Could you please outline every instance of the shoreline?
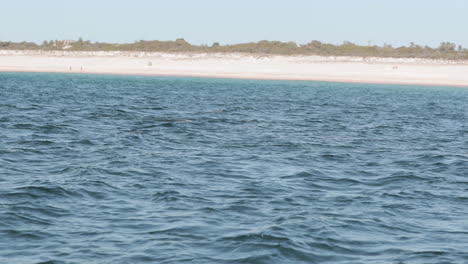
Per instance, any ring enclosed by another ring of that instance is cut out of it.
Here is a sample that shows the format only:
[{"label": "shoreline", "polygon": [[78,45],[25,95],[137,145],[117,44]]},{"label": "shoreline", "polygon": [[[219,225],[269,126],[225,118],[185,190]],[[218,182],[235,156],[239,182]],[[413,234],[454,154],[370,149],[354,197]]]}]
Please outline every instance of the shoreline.
[{"label": "shoreline", "polygon": [[279,78],[265,78],[244,76],[236,77],[227,76],[211,75],[206,75],[162,74],[131,73],[109,72],[78,72],[56,71],[18,71],[0,70],[0,73],[40,73],[63,74],[90,75],[126,76],[169,77],[194,78],[226,79],[229,80],[256,80],[260,81],[262,80],[269,81],[267,80],[276,81],[294,81],[315,82],[353,84],[365,84],[388,85],[417,86],[442,87],[449,87],[468,88],[468,84],[442,84],[422,83],[396,82],[366,81],[344,80],[334,80],[330,79],[326,80],[318,79],[301,79]]},{"label": "shoreline", "polygon": [[337,57],[303,56],[287,56],[233,53],[220,54],[192,53],[160,53],[138,52],[108,52],[38,51],[10,51],[0,50],[0,72],[26,72],[129,75],[216,78],[241,79],[311,81],[354,83],[415,85],[468,87],[468,61],[449,61],[417,59],[381,58]]}]

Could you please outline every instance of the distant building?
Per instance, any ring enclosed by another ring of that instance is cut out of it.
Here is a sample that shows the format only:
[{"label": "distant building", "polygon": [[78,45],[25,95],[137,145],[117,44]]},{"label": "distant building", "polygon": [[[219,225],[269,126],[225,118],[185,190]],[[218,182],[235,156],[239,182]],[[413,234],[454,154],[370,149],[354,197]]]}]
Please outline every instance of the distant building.
[{"label": "distant building", "polygon": [[67,50],[65,49],[70,49],[72,47],[71,44],[77,41],[73,40],[63,40],[62,43],[62,49]]}]

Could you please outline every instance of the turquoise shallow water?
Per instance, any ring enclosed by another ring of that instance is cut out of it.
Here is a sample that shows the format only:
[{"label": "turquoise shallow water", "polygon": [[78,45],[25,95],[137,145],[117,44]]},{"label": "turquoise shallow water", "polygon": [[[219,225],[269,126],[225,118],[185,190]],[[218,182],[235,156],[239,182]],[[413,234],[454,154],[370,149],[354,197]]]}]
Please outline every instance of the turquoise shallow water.
[{"label": "turquoise shallow water", "polygon": [[320,263],[468,263],[468,89],[460,88],[297,82],[52,74],[0,73],[0,263]]}]

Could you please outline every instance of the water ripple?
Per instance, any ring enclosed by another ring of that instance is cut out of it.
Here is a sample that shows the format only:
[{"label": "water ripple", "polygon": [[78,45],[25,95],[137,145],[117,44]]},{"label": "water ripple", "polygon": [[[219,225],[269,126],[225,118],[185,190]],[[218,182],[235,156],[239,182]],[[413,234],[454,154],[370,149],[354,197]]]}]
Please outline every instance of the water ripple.
[{"label": "water ripple", "polygon": [[467,261],[468,229],[468,189],[467,90],[460,88],[297,82],[52,74],[0,73],[0,263],[292,263],[463,263]]}]

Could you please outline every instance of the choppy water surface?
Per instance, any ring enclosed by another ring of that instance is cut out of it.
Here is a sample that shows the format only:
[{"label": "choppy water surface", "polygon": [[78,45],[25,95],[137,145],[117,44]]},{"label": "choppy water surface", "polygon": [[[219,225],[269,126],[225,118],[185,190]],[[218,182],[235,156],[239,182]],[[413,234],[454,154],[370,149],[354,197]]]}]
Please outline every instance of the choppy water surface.
[{"label": "choppy water surface", "polygon": [[468,257],[468,88],[371,85],[305,82],[227,80],[209,79],[0,73],[0,263],[331,263],[467,263]]}]

